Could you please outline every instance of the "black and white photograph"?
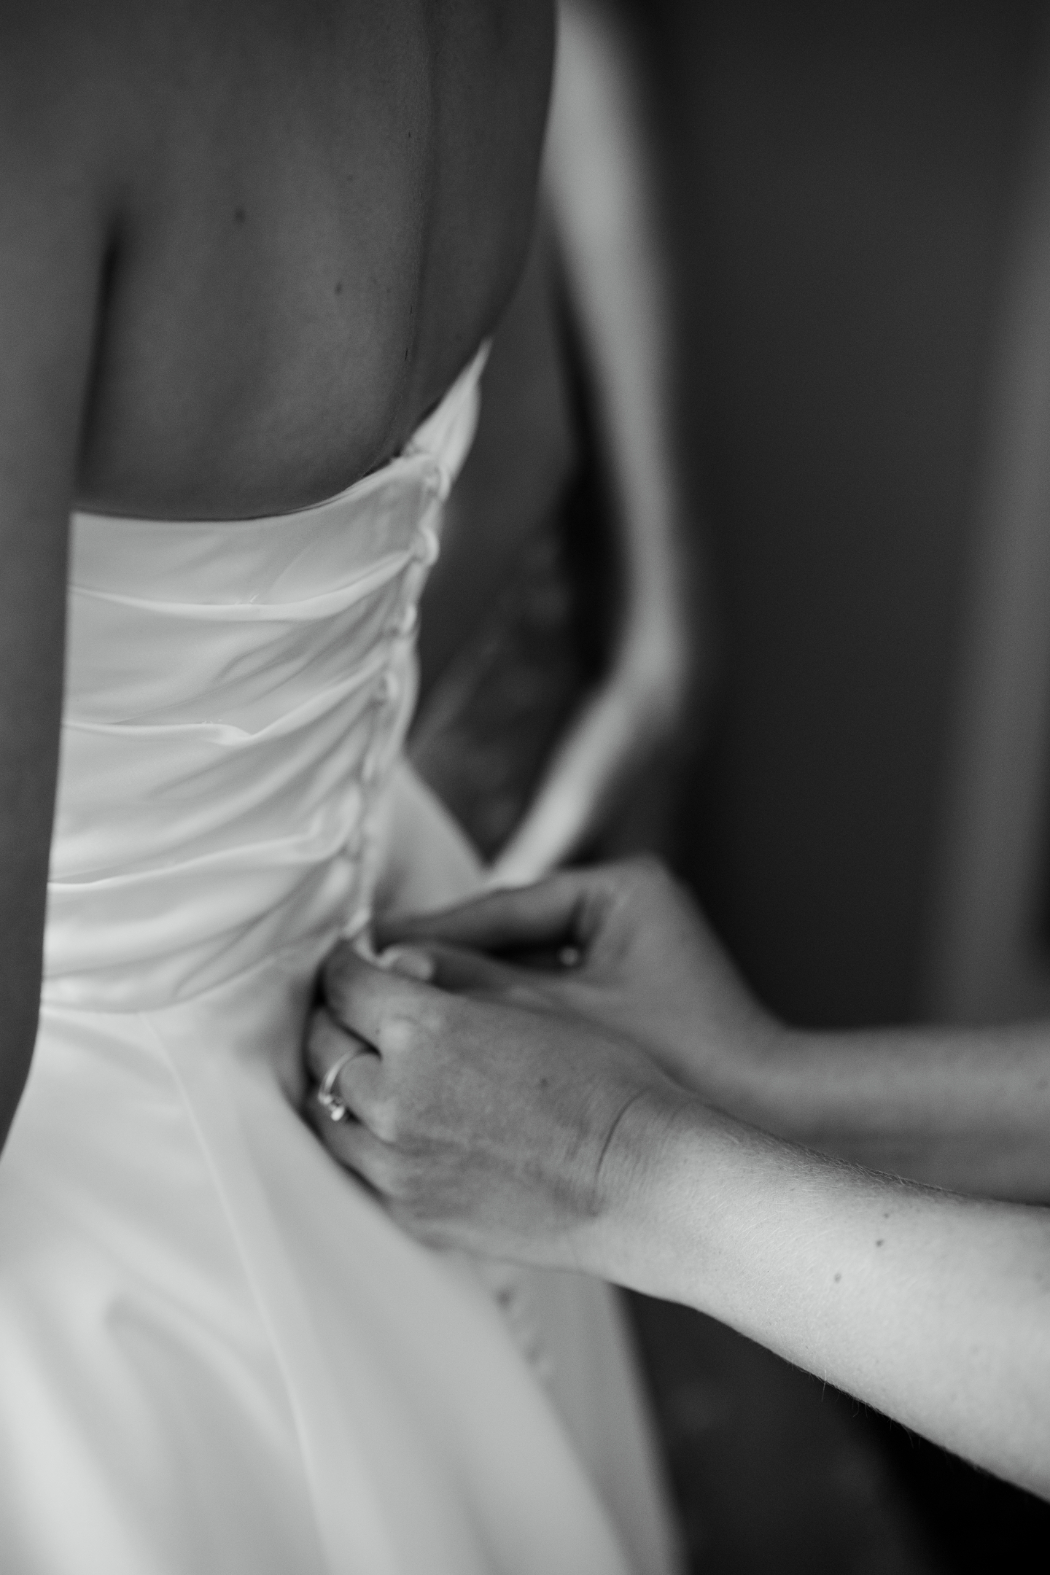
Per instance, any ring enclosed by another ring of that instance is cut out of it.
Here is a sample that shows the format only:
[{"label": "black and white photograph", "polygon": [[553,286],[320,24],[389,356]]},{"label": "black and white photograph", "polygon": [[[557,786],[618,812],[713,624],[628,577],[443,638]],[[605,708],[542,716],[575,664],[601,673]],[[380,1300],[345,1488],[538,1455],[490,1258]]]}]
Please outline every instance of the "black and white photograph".
[{"label": "black and white photograph", "polygon": [[0,0],[0,1575],[1042,1575],[1050,1546],[1050,7],[1029,0]]}]

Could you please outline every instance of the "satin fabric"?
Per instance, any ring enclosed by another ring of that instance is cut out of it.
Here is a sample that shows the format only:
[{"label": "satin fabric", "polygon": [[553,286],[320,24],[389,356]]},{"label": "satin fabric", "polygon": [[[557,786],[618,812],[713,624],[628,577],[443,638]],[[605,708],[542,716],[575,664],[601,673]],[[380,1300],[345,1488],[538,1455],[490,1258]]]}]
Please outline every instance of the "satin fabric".
[{"label": "satin fabric", "polygon": [[[328,503],[277,519],[173,524],[82,515],[73,517],[66,700],[46,932],[41,1027],[28,1086],[0,1164],[0,1566],[25,1575],[624,1575],[629,1565],[666,1568],[665,1522],[634,1382],[604,1292],[534,1275],[531,1311],[526,1277],[437,1255],[400,1233],[363,1189],[334,1165],[300,1119],[302,1030],[318,965],[337,936],[362,934],[399,817],[429,827],[433,901],[469,886],[471,860],[397,760],[414,693],[412,635],[419,592],[437,549],[440,507],[473,434],[479,362],[473,364],[397,460]],[[619,1443],[610,1454],[592,1397],[561,1405],[551,1355],[560,1346],[578,1386],[583,1356],[601,1357]],[[622,1524],[617,1531],[595,1485],[600,1483]]]}]

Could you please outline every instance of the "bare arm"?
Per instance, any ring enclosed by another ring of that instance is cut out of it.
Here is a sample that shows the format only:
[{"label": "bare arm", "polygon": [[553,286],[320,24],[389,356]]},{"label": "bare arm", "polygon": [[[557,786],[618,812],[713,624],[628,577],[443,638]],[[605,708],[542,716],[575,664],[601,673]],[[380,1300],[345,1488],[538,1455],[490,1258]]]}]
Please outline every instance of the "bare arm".
[{"label": "bare arm", "polygon": [[784,1034],[777,1052],[745,1058],[736,1074],[738,1091],[730,1101],[769,1131],[839,1157],[958,1192],[1023,1202],[1050,1203],[1050,1025],[1035,1023],[988,1029],[936,1029]]},{"label": "bare arm", "polygon": [[1050,1498],[1050,1210],[960,1199],[827,1160],[695,1106],[682,1109],[668,1136],[623,1132],[633,1174],[618,1213],[624,1223],[597,1268],[653,1294],[697,1306],[964,1457]]},{"label": "bare arm", "polygon": [[431,954],[440,987],[380,970],[343,951],[327,971],[327,1008],[314,1021],[308,1055],[318,1080],[343,1057],[335,1088],[357,1120],[336,1124],[314,1104],[315,1125],[334,1155],[364,1177],[403,1223],[427,1240],[553,1267],[578,1267],[655,1295],[696,1306],[987,1468],[1050,1498],[1050,1210],[959,1198],[848,1166],[783,1142],[709,1108],[670,1080],[637,1045],[556,1002],[543,983],[518,968],[498,974],[460,953]]},{"label": "bare arm", "polygon": [[550,763],[528,813],[495,865],[495,878],[508,884],[536,878],[569,856],[594,830],[632,774],[673,730],[683,701],[693,646],[704,621],[686,602],[684,550],[687,517],[671,446],[671,363],[666,245],[656,204],[653,158],[630,41],[612,8],[586,0],[565,0],[560,9],[559,41],[544,177],[594,391],[602,463],[611,483],[612,502],[624,558],[626,602],[609,676],[571,725]]},{"label": "bare arm", "polygon": [[84,167],[86,128],[56,82],[22,49],[17,21],[0,36],[0,382],[0,1025],[0,1144],[5,1139],[30,1066],[38,1012],[46,878],[56,778],[62,685],[68,524],[79,446],[84,394],[92,353],[104,231],[96,183]]}]

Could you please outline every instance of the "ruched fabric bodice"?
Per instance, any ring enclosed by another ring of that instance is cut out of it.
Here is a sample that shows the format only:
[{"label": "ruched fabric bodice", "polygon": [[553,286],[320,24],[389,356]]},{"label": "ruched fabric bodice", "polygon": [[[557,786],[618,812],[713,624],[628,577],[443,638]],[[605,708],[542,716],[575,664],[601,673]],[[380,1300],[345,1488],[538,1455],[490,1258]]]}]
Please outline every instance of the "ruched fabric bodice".
[{"label": "ruched fabric bodice", "polygon": [[201,993],[287,945],[359,930],[367,921],[376,873],[375,810],[401,744],[414,692],[413,631],[425,576],[437,553],[441,506],[470,443],[476,419],[479,355],[396,460],[328,502],[288,515],[231,522],[159,522],[80,514],[73,517],[66,696],[45,950],[45,1001],[112,1010],[147,1009]]},{"label": "ruched fabric bodice", "polygon": [[[546,1575],[670,1575],[669,1541],[644,1413],[613,1303],[604,1286],[437,1255],[401,1231],[366,1190],[334,1163],[303,1119],[302,1039],[320,961],[341,933],[363,945],[384,861],[418,876],[397,889],[418,906],[458,899],[482,879],[475,856],[399,756],[413,698],[415,608],[437,546],[441,506],[469,445],[476,417],[479,355],[397,459],[327,503],[276,518],[190,523],[78,515],[73,519],[65,710],[48,902],[40,1027],[31,1070],[0,1164],[0,1567],[28,1575]],[[551,1358],[541,1383],[533,1347]]]}]

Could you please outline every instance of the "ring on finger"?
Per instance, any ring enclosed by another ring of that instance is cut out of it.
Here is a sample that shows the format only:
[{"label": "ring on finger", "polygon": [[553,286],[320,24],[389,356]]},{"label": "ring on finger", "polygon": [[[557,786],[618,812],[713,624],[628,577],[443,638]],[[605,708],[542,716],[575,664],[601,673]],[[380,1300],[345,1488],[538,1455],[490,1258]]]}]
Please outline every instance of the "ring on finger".
[{"label": "ring on finger", "polygon": [[350,1113],[348,1107],[337,1091],[338,1077],[343,1067],[356,1058],[360,1052],[355,1049],[346,1052],[339,1057],[325,1073],[316,1090],[315,1099],[333,1123],[339,1123],[347,1119]]}]

